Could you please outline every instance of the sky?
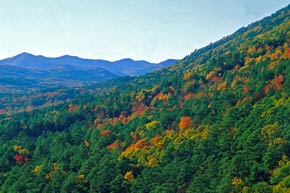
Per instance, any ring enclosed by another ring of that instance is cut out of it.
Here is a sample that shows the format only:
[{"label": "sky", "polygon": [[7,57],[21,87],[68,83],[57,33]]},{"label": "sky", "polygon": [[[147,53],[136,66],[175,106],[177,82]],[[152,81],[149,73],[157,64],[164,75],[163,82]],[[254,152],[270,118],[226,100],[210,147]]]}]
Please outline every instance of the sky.
[{"label": "sky", "polygon": [[6,58],[24,52],[51,57],[55,57],[63,55],[72,55],[85,58],[102,59],[113,61],[124,58],[131,58],[137,60],[146,60],[152,62],[159,62],[169,58],[180,59],[197,49],[206,45],[234,32],[240,28],[263,18],[288,5],[290,0],[47,0],[43,1],[37,0],[0,0],[0,58]]}]

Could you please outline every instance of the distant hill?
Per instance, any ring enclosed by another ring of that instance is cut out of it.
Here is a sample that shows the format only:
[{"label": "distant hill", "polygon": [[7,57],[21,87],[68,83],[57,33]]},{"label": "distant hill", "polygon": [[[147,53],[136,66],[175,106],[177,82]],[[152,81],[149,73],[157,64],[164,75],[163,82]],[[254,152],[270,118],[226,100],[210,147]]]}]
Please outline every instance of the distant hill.
[{"label": "distant hill", "polygon": [[[177,62],[177,60],[170,59],[156,64],[141,60],[142,61],[137,61],[130,59],[123,59],[112,62],[98,59],[85,59],[74,56],[65,55],[60,57],[53,58],[42,56],[36,56],[29,53],[23,53],[6,59],[0,60],[1,67],[0,72],[1,80],[0,85],[10,79],[18,80],[19,79],[33,81],[43,84],[49,84],[53,85],[53,82],[58,85],[57,81],[61,81],[62,86],[72,86],[81,84],[85,84],[89,82],[97,82],[97,81],[109,79],[121,76],[137,76],[169,66]],[[28,81],[22,81],[26,83]]]}]

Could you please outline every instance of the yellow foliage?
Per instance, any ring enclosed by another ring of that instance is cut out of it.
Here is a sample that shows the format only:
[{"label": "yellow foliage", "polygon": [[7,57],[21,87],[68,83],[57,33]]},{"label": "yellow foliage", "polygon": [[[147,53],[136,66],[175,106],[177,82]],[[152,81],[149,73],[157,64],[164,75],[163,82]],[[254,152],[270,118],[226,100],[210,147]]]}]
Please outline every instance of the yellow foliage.
[{"label": "yellow foliage", "polygon": [[29,155],[30,153],[28,149],[21,147],[23,146],[14,145],[13,147],[14,151],[18,152],[20,154],[25,155]]},{"label": "yellow foliage", "polygon": [[54,162],[53,165],[54,170],[58,170],[58,166],[56,162]]},{"label": "yellow foliage", "polygon": [[[245,66],[249,67],[247,66],[252,65],[255,63],[255,58],[246,57],[245,60]],[[239,69],[241,70],[239,71],[241,71],[243,67]]]},{"label": "yellow foliage", "polygon": [[287,156],[284,154],[279,162],[279,166],[289,165],[290,167],[290,162]]},{"label": "yellow foliage", "polygon": [[237,128],[232,128],[229,130],[229,134],[232,136],[234,136],[237,131]]},{"label": "yellow foliage", "polygon": [[42,166],[40,165],[36,166],[35,167],[32,171],[34,174],[38,174],[41,170]]},{"label": "yellow foliage", "polygon": [[137,96],[136,95],[136,99],[138,102],[142,102],[143,101],[145,97],[143,93],[139,92]]},{"label": "yellow foliage", "polygon": [[225,91],[227,88],[227,82],[225,81],[219,84],[218,85],[216,89],[219,91]]},{"label": "yellow foliage", "polygon": [[255,45],[249,48],[248,49],[247,53],[250,54],[257,52],[256,51],[256,46]]},{"label": "yellow foliage", "polygon": [[134,176],[132,171],[127,171],[124,176],[124,179],[128,181],[130,181],[134,180]]},{"label": "yellow foliage", "polygon": [[17,145],[14,145],[13,148],[14,150],[18,152],[18,151],[22,149],[22,147]]},{"label": "yellow foliage", "polygon": [[244,182],[243,181],[241,178],[235,177],[232,179],[232,185],[240,185]]},{"label": "yellow foliage", "polygon": [[282,97],[277,100],[276,99],[274,106],[275,104],[275,107],[285,106],[286,107],[289,103],[290,105],[290,97],[287,98],[289,99],[286,99],[285,94],[286,93],[282,93]]},{"label": "yellow foliage", "polygon": [[271,144],[271,140],[274,140],[272,139],[276,136],[275,135],[278,131],[280,127],[278,123],[277,122],[273,124],[269,124],[262,128],[261,131],[262,135],[266,141],[266,142]]},{"label": "yellow foliage", "polygon": [[268,66],[268,70],[271,70],[276,68],[279,64],[279,62],[277,61],[271,61]]},{"label": "yellow foliage", "polygon": [[162,140],[162,136],[158,135],[155,136],[150,140],[151,144],[157,147],[161,147],[163,145]]},{"label": "yellow foliage", "polygon": [[279,138],[275,138],[273,142],[274,145],[284,144],[288,144],[288,141],[285,139],[278,137]]},{"label": "yellow foliage", "polygon": [[79,174],[77,178],[80,180],[84,180],[85,179],[85,175],[84,174],[80,174],[80,176]]},{"label": "yellow foliage", "polygon": [[290,192],[290,188],[288,184],[289,184],[290,179],[290,175],[289,175],[284,178],[283,179],[281,182],[273,187],[273,193],[288,193]]},{"label": "yellow foliage", "polygon": [[18,152],[21,154],[25,155],[29,155],[30,153],[28,149],[24,148],[22,150],[21,148]]},{"label": "yellow foliage", "polygon": [[257,63],[263,60],[263,57],[261,55],[256,58],[256,63]]},{"label": "yellow foliage", "polygon": [[86,140],[85,139],[84,144],[87,148],[88,146],[89,148],[90,144],[88,140]]},{"label": "yellow foliage", "polygon": [[155,120],[151,122],[146,124],[145,126],[148,130],[152,130],[157,128],[160,124],[160,121],[157,121]]},{"label": "yellow foliage", "polygon": [[209,133],[209,129],[207,128],[202,131],[200,136],[202,137],[200,138],[204,140],[207,139]]},{"label": "yellow foliage", "polygon": [[150,167],[154,166],[158,164],[158,161],[156,157],[152,155],[149,155],[147,158],[148,161],[144,164],[149,167]]},{"label": "yellow foliage", "polygon": [[[281,179],[281,180],[278,184],[273,186],[273,193],[286,193],[290,192],[290,188],[288,184],[289,184],[290,179],[290,175],[288,175]],[[281,168],[289,168],[290,166],[290,162],[287,156],[284,154],[279,162],[279,167],[273,170],[273,176],[277,175],[281,172]]]},{"label": "yellow foliage", "polygon": [[241,193],[248,193],[249,191],[249,187],[248,186],[244,186],[241,191]]},{"label": "yellow foliage", "polygon": [[193,73],[192,72],[188,72],[184,74],[184,80],[187,81],[189,80]]}]

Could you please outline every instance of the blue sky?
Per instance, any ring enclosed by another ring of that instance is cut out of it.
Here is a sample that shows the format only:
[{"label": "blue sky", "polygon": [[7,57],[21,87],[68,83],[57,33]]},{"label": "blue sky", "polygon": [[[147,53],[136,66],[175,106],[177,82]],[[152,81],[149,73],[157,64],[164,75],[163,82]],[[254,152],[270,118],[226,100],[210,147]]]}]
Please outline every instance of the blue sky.
[{"label": "blue sky", "polygon": [[288,4],[290,0],[47,0],[43,1],[37,0],[0,0],[0,58],[6,58],[22,52],[29,52],[33,54],[53,57],[68,54],[88,58],[98,58],[110,60],[117,60],[123,58],[143,59],[153,62],[158,62],[168,58],[182,58],[196,49],[204,46],[234,32],[239,28],[269,15]]}]

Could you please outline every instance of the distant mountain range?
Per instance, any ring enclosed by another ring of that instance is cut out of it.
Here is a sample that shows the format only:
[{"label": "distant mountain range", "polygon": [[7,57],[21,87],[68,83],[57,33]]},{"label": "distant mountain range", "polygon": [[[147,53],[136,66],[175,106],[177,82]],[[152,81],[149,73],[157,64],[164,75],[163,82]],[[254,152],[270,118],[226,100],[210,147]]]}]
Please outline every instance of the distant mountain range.
[{"label": "distant mountain range", "polygon": [[29,53],[23,53],[6,59],[0,60],[0,86],[11,85],[9,86],[21,85],[26,87],[45,86],[74,86],[87,84],[122,76],[139,76],[171,65],[177,62],[177,60],[169,59],[159,63],[151,63],[143,60],[137,61],[127,58],[112,62],[106,60],[96,59],[86,59],[74,56],[65,55],[60,57],[52,58],[39,55],[40,56],[33,55]]}]

